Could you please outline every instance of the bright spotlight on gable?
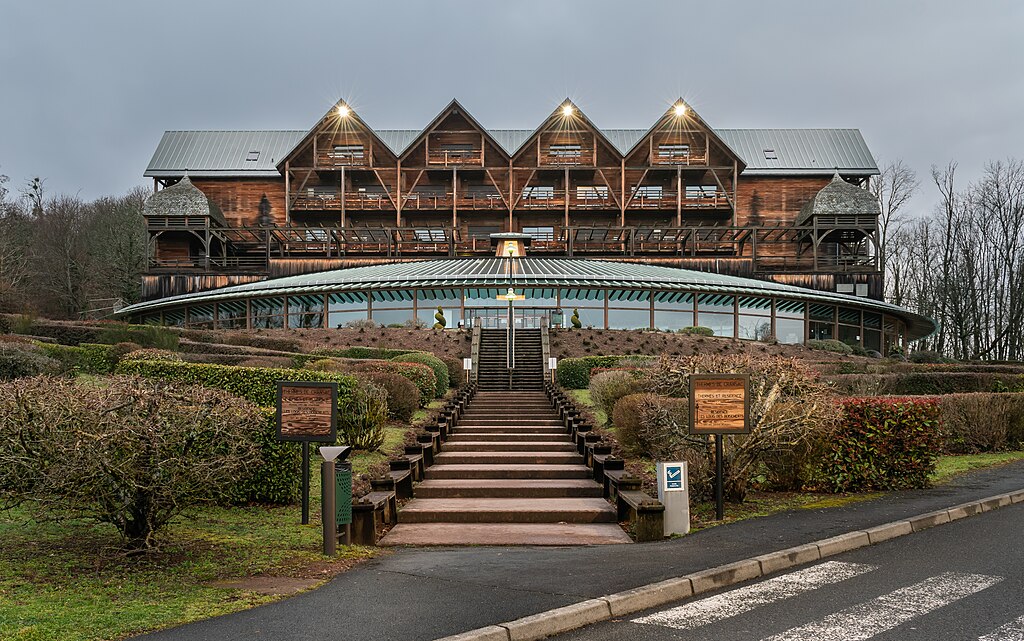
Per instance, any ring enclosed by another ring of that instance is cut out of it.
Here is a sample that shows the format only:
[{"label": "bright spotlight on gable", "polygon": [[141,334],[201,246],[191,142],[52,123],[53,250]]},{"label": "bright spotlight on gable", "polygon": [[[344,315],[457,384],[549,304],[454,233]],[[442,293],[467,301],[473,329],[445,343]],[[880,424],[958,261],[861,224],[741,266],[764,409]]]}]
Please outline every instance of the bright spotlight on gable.
[{"label": "bright spotlight on gable", "polygon": [[343,118],[347,117],[350,113],[350,108],[343,104],[337,107],[337,112],[339,117]]},{"label": "bright spotlight on gable", "polygon": [[674,106],[674,114],[678,117],[685,116],[688,110],[687,106],[684,103],[680,102]]},{"label": "bright spotlight on gable", "polygon": [[567,104],[562,107],[562,112],[563,116],[567,117],[571,117],[574,112],[574,108],[571,104]]}]

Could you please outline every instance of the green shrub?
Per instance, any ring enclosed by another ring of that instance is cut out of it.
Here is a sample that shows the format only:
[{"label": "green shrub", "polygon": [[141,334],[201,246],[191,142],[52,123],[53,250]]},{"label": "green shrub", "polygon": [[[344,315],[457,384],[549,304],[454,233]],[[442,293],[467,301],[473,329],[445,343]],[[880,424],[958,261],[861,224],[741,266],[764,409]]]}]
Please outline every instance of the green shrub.
[{"label": "green shrub", "polygon": [[435,322],[433,326],[434,329],[443,329],[446,327],[447,323],[446,319],[444,315],[444,309],[439,305],[436,309],[436,313],[434,314]]},{"label": "green shrub", "polygon": [[853,354],[853,350],[851,346],[838,340],[832,339],[819,340],[817,339],[807,340],[806,346],[811,349],[825,351],[847,355]]},{"label": "green shrub", "polygon": [[183,361],[182,356],[177,352],[152,348],[144,348],[129,352],[120,358],[122,361],[129,360],[149,360],[172,361]]},{"label": "green shrub", "polygon": [[714,330],[708,327],[700,326],[687,326],[678,330],[678,333],[684,334],[710,337],[714,336]]},{"label": "green shrub", "polygon": [[918,350],[909,354],[907,360],[912,363],[923,364],[931,364],[950,363],[954,361],[934,351],[928,350]]},{"label": "green shrub", "polygon": [[1024,441],[1024,393],[969,393],[965,394],[949,394],[938,397],[942,451],[951,454],[968,454],[1021,448]]},{"label": "green shrub", "polygon": [[32,335],[35,323],[35,319],[32,315],[22,314],[20,315],[14,316],[9,328],[11,332],[15,334]]},{"label": "green shrub", "polygon": [[420,392],[413,382],[399,374],[387,372],[369,372],[364,375],[366,380],[385,390],[387,394],[388,417],[403,422],[409,422],[419,406]]},{"label": "green shrub", "polygon": [[236,481],[228,487],[224,501],[233,505],[258,504],[274,504],[279,505],[294,504],[300,499],[301,467],[301,446],[296,443],[277,440],[276,410],[272,408],[258,408],[263,420],[261,424],[248,437],[258,449],[258,462],[242,471]]},{"label": "green shrub", "polygon": [[43,374],[55,374],[62,370],[61,364],[48,356],[37,346],[30,344],[8,343],[0,343],[0,381]]},{"label": "green shrub", "polygon": [[253,406],[222,392],[184,385],[122,377],[107,378],[102,385],[81,385],[73,379],[34,377],[0,385],[0,457],[0,494],[6,503],[27,503],[42,516],[85,517],[112,524],[133,547],[151,547],[157,531],[182,511],[199,503],[227,499],[239,478],[260,465],[259,450],[253,437],[267,424],[264,416]]},{"label": "green shrub", "polygon": [[267,336],[255,333],[234,331],[222,333],[219,341],[227,344],[251,347],[286,352],[301,352],[302,341],[297,338]]},{"label": "green shrub", "polygon": [[981,392],[990,392],[1002,389],[1013,392],[1024,391],[1024,376],[1017,374],[1008,374],[984,372],[937,371],[932,372],[909,371],[889,374],[867,374],[833,375],[825,377],[841,394],[864,395],[938,395]]},{"label": "green shrub", "polygon": [[34,336],[50,338],[64,345],[77,345],[84,342],[95,342],[101,330],[95,326],[74,324],[64,321],[54,321],[46,319],[34,319],[29,326],[21,328],[27,330],[26,332]]},{"label": "green shrub", "polygon": [[321,347],[316,348],[310,351],[310,355],[358,359],[380,359],[387,360],[401,355],[418,352],[418,350],[397,349],[378,347],[355,346],[341,349]]},{"label": "green shrub", "polygon": [[139,349],[138,344],[124,343],[114,345],[86,343],[76,346],[38,342],[38,346],[52,358],[60,362],[64,370],[68,372],[81,372],[95,374],[108,374],[112,372],[123,355]]},{"label": "green shrub", "polygon": [[939,407],[935,399],[879,398],[845,399],[843,403],[844,415],[839,428],[829,441],[820,468],[822,482],[832,491],[841,492],[872,490],[889,490],[927,487],[929,475],[934,471],[940,445],[939,432]]},{"label": "green shrub", "polygon": [[640,370],[629,371],[625,370],[606,370],[599,372],[593,372],[590,380],[589,389],[593,403],[602,409],[610,421],[616,402],[622,397],[641,392],[645,387],[645,383],[639,379],[638,374]]},{"label": "green shrub", "polygon": [[588,356],[586,357],[560,359],[557,364],[556,378],[559,385],[567,389],[585,389],[589,386],[591,370],[595,368],[615,367],[624,356]]},{"label": "green shrub", "polygon": [[375,451],[383,445],[386,435],[385,426],[388,414],[387,393],[384,389],[368,382],[360,381],[351,391],[343,401],[339,398],[338,413],[338,429],[341,442],[359,450]]},{"label": "green shrub", "polygon": [[271,407],[276,406],[277,386],[278,381],[322,381],[338,383],[339,402],[350,394],[357,381],[353,376],[332,373],[279,368],[235,367],[223,365],[164,361],[124,361],[118,364],[116,371],[120,373],[198,385],[225,390],[260,406]]},{"label": "green shrub", "polygon": [[391,359],[394,362],[414,363],[429,366],[433,371],[436,379],[435,384],[435,397],[439,398],[443,396],[448,392],[450,379],[447,365],[443,361],[432,354],[421,352],[399,355]]},{"label": "green shrub", "polygon": [[100,330],[94,342],[103,344],[134,343],[143,347],[170,350],[177,350],[179,346],[179,335],[171,329],[165,327],[148,325],[110,324]]},{"label": "green shrub", "polygon": [[352,367],[352,372],[386,372],[395,373],[406,378],[415,384],[420,394],[420,407],[424,407],[434,399],[437,387],[437,380],[433,370],[429,366],[417,363],[404,363],[386,360],[368,360]]},{"label": "green shrub", "polygon": [[448,372],[449,386],[452,388],[457,388],[463,380],[465,375],[462,365],[462,359],[446,356],[441,356],[440,358],[446,366]]}]

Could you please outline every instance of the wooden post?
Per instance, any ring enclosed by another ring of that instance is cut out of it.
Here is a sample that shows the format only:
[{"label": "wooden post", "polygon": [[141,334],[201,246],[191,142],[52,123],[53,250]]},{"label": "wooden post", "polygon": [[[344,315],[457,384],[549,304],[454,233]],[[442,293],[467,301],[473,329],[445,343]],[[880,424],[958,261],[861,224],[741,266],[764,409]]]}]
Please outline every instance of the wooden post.
[{"label": "wooden post", "polygon": [[569,225],[569,169],[565,167],[564,174],[564,182],[563,186],[564,198],[564,224],[567,228]]},{"label": "wooden post", "polygon": [[347,223],[346,216],[346,177],[345,166],[342,164],[340,174],[340,202],[341,210],[340,217],[341,227],[345,228]]},{"label": "wooden post", "polygon": [[676,184],[677,196],[677,211],[676,226],[681,228],[682,224],[681,210],[682,212],[682,194],[683,188],[682,181],[681,166],[677,166],[677,180]]}]

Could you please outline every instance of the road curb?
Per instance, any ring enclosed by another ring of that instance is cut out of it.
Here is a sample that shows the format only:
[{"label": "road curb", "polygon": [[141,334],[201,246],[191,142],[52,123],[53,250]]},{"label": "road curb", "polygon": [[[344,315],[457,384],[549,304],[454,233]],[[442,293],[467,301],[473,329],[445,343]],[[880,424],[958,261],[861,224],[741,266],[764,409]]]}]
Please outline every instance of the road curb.
[{"label": "road curb", "polygon": [[1021,489],[896,521],[871,528],[859,530],[704,570],[681,577],[669,579],[532,615],[504,623],[485,627],[437,640],[442,641],[535,641],[591,624],[627,615],[747,581],[779,571],[910,534],[1009,505],[1024,502],[1024,489]]}]

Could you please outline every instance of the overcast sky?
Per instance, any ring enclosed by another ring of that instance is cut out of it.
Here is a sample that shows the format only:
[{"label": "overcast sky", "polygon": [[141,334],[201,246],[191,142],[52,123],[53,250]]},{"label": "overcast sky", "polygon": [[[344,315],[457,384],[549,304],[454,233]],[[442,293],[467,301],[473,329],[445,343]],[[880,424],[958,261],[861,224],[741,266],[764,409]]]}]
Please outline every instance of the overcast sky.
[{"label": "overcast sky", "polygon": [[924,182],[917,208],[929,208],[936,198],[927,178],[931,165],[957,160],[965,180],[977,177],[986,160],[1024,155],[1024,1],[1003,1],[717,2],[569,1],[552,0],[361,2],[177,0],[173,2],[0,0],[0,171],[18,188],[34,174],[45,178],[48,191],[78,193],[85,198],[121,192],[144,181],[142,175],[164,129],[307,129],[340,97],[348,99],[371,127],[420,129],[454,96],[488,128],[534,128],[568,95],[600,126],[645,128],[681,95],[714,127],[859,127],[879,163],[902,157]]}]

